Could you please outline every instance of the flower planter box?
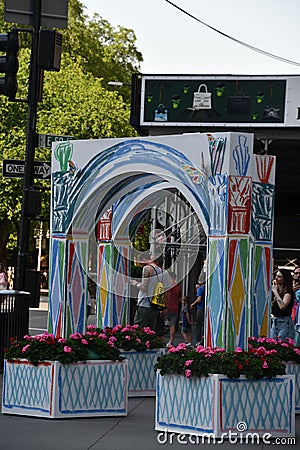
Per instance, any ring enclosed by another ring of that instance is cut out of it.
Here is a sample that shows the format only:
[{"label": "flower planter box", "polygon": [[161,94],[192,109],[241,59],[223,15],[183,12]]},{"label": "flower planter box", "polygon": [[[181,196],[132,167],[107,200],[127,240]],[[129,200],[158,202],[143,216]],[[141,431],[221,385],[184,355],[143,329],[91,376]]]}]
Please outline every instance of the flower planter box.
[{"label": "flower planter box", "polygon": [[286,374],[290,374],[295,376],[295,412],[296,414],[300,414],[300,364],[297,364],[293,362],[286,362]]},{"label": "flower planter box", "polygon": [[59,418],[105,416],[123,416],[127,415],[128,364],[126,360],[122,361],[116,361],[91,360],[69,364],[62,364],[56,361],[42,361],[36,367],[26,360],[5,361],[3,380],[2,405],[2,413],[36,416],[50,418]]},{"label": "flower planter box", "polygon": [[128,361],[128,397],[135,397],[156,396],[156,374],[154,368],[154,366],[159,356],[165,353],[165,348],[149,350],[143,352],[131,351],[126,351],[122,350],[121,353]]},{"label": "flower planter box", "polygon": [[223,375],[216,374],[200,378],[193,377],[189,378],[179,375],[166,375],[162,376],[157,372],[157,387],[156,408],[155,429],[167,432],[186,433],[201,435],[211,434],[217,437],[227,437],[222,433],[256,433],[261,436],[269,432],[272,436],[295,436],[295,407],[294,396],[295,392],[293,375],[285,375],[270,379],[250,380],[244,378],[230,379]]}]

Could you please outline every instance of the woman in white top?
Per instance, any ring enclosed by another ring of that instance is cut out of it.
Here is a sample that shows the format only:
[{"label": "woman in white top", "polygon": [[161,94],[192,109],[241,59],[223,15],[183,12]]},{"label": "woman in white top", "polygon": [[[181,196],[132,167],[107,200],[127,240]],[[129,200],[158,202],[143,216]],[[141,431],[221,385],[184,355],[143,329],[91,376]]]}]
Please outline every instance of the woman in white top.
[{"label": "woman in white top", "polygon": [[8,279],[5,265],[2,263],[0,263],[0,290],[7,290],[8,288]]}]

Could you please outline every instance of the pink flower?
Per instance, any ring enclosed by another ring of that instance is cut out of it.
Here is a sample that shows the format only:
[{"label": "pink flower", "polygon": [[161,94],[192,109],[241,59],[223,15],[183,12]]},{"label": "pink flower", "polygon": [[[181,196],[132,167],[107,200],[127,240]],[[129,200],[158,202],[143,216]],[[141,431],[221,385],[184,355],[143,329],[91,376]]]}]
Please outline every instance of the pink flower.
[{"label": "pink flower", "polygon": [[186,350],[187,347],[185,343],[181,343],[179,344],[178,344],[177,348],[176,346],[177,351]]},{"label": "pink flower", "polygon": [[83,345],[88,345],[88,341],[86,339],[82,339],[81,342]]},{"label": "pink flower", "polygon": [[176,353],[177,351],[176,347],[171,347],[168,349],[168,353]]},{"label": "pink flower", "polygon": [[193,362],[193,360],[188,360],[185,362],[185,366],[187,367],[190,366]]},{"label": "pink flower", "polygon": [[262,365],[262,368],[267,369],[269,367],[266,361],[264,361]]},{"label": "pink flower", "polygon": [[136,337],[136,341],[139,345],[140,344],[142,343],[141,339],[137,338]]},{"label": "pink flower", "polygon": [[72,350],[72,348],[68,346],[64,346],[63,350],[65,351],[63,352],[70,353]]},{"label": "pink flower", "polygon": [[128,334],[127,336],[126,334],[125,339],[129,341],[130,339],[131,341],[131,338]]},{"label": "pink flower", "polygon": [[131,332],[130,331],[130,326],[128,326],[121,329],[122,334],[123,333]]},{"label": "pink flower", "polygon": [[243,351],[244,350],[240,347],[236,347],[235,352],[238,353],[242,353]]},{"label": "pink flower", "polygon": [[155,331],[154,331],[148,327],[144,327],[143,330],[146,334],[151,335],[155,334]]},{"label": "pink flower", "polygon": [[205,353],[206,351],[205,347],[204,347],[200,345],[198,347],[197,345],[196,352],[201,353]]},{"label": "pink flower", "polygon": [[145,346],[146,344],[146,348],[150,348],[150,342],[148,341],[146,341]]},{"label": "pink flower", "polygon": [[32,336],[26,335],[24,337],[25,340],[32,340]]},{"label": "pink flower", "polygon": [[190,378],[192,374],[191,370],[187,369],[186,371],[185,369],[185,376],[188,378]]},{"label": "pink flower", "polygon": [[59,338],[58,341],[60,343],[66,343],[66,339],[62,338]]},{"label": "pink flower", "polygon": [[96,329],[96,325],[92,324],[94,325],[88,325],[87,328],[88,331],[91,331]]},{"label": "pink flower", "polygon": [[99,333],[98,337],[102,339],[107,340],[108,338],[106,334],[104,333]]},{"label": "pink flower", "polygon": [[22,349],[22,353],[25,353],[26,352],[29,347],[30,349],[30,344],[25,345]]},{"label": "pink flower", "polygon": [[267,349],[266,351],[265,347],[261,346],[257,348],[257,352],[259,355],[263,355],[267,353]]},{"label": "pink flower", "polygon": [[77,340],[82,339],[82,335],[79,333],[72,333],[74,334],[70,334],[69,338],[72,339]]}]

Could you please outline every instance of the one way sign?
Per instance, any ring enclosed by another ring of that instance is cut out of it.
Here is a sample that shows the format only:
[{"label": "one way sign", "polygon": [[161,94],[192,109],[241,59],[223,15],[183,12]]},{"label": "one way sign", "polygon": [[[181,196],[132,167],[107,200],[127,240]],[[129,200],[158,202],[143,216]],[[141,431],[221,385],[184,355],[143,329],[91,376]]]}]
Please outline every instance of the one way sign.
[{"label": "one way sign", "polygon": [[[25,160],[3,160],[2,169],[2,173],[3,177],[10,178],[24,178],[24,174]],[[45,179],[50,179],[51,175],[51,163],[44,161],[34,161],[34,178]]]}]

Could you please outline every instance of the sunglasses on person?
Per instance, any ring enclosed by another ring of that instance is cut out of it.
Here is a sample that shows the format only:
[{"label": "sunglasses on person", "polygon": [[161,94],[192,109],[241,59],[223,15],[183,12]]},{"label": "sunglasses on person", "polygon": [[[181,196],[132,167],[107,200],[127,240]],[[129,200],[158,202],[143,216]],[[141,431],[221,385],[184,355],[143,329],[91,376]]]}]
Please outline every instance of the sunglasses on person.
[{"label": "sunglasses on person", "polygon": [[295,275],[299,276],[300,275],[300,271],[296,272],[294,272],[294,276]]}]

